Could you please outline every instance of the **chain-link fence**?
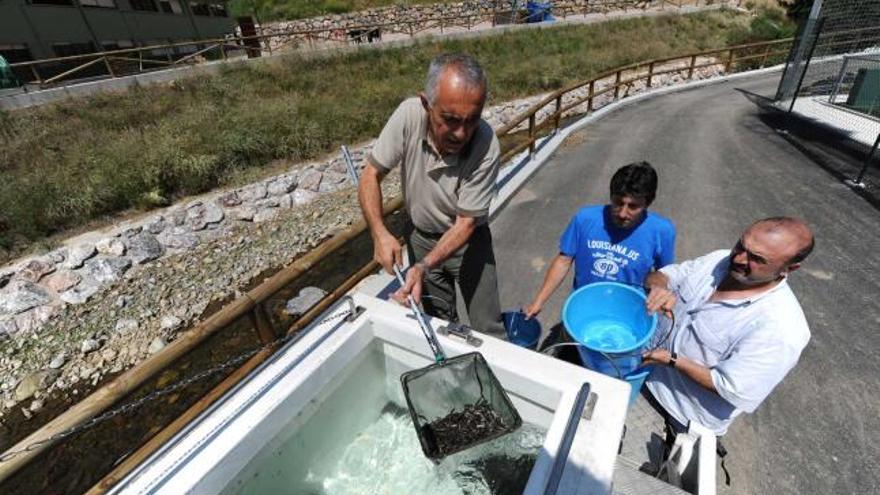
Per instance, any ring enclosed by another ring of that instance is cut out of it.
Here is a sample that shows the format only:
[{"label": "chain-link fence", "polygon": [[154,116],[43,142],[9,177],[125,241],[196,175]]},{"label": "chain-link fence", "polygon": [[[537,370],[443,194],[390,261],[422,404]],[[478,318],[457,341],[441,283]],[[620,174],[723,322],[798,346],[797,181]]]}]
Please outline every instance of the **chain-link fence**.
[{"label": "chain-link fence", "polygon": [[880,53],[873,55],[844,56],[842,65],[839,74],[831,92],[828,103],[835,106],[864,114],[868,116],[880,117]]},{"label": "chain-link fence", "polygon": [[880,139],[880,0],[813,0],[809,14],[801,24],[776,94],[777,107],[787,112],[798,115],[804,122],[832,132],[836,136],[844,137],[857,148],[852,157],[859,157],[857,165],[848,165],[846,171],[839,171],[848,183],[864,188],[877,157],[877,144]]},{"label": "chain-link fence", "polygon": [[802,23],[777,92],[776,99],[791,108],[801,96],[826,96],[825,101],[832,94],[849,55],[873,56],[875,60],[880,54],[880,0],[814,0],[813,6],[807,19]]}]

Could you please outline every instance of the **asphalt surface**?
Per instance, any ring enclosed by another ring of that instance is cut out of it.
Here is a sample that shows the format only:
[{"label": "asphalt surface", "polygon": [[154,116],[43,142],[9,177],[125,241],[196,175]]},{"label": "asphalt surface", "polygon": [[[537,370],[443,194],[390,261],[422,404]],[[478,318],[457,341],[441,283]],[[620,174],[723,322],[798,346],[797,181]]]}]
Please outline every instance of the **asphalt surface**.
[{"label": "asphalt surface", "polygon": [[[635,160],[648,160],[659,170],[660,189],[652,209],[672,219],[678,228],[677,261],[686,260],[719,248],[731,247],[751,221],[768,216],[787,215],[803,217],[816,232],[817,250],[789,280],[810,322],[812,338],[798,365],[753,415],[741,415],[725,438],[733,484],[726,488],[719,470],[718,489],[723,494],[880,493],[880,366],[877,358],[880,318],[880,254],[880,213],[871,203],[842,184],[837,176],[819,165],[790,142],[741,90],[769,96],[775,92],[779,73],[714,85],[649,99],[618,110],[572,136],[550,161],[520,190],[492,224],[500,277],[502,305],[509,309],[529,302],[541,284],[545,268],[557,251],[558,238],[573,213],[582,205],[607,202],[609,178],[618,167]],[[545,329],[558,322],[561,305],[571,288],[566,281],[539,317]]]}]

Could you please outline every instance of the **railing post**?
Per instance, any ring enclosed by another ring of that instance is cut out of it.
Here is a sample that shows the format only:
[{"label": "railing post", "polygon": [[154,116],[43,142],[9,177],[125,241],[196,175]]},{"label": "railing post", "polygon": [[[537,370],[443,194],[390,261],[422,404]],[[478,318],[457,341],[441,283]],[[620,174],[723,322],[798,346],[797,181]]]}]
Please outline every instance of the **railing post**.
[{"label": "railing post", "polygon": [[620,70],[616,71],[615,81],[614,96],[614,100],[617,100],[619,97],[619,90],[620,86],[621,78],[622,75]]},{"label": "railing post", "polygon": [[771,50],[772,45],[768,44],[761,61],[760,67],[763,68],[766,64],[766,62],[769,56],[769,54]]},{"label": "railing post", "polygon": [[588,112],[592,112],[594,108],[593,105],[594,94],[595,84],[595,80],[591,80],[589,84],[588,105]]},{"label": "railing post", "polygon": [[729,52],[729,55],[725,65],[725,74],[729,74],[730,72],[731,67],[734,60],[734,51],[732,48]]},{"label": "railing post", "polygon": [[690,61],[690,63],[688,73],[688,80],[692,79],[695,68],[697,56],[696,55],[692,55]]},{"label": "railing post", "polygon": [[560,127],[561,115],[562,99],[562,95],[558,95],[556,99],[555,125],[555,129],[557,132]]},{"label": "railing post", "polygon": [[40,75],[37,70],[36,64],[34,64],[30,66],[35,79],[38,84],[42,84],[43,81]]},{"label": "railing post", "polygon": [[225,42],[221,42],[219,46],[220,47],[221,57],[222,60],[226,60],[227,59],[227,55],[225,47]]},{"label": "railing post", "polygon": [[116,77],[111,65],[108,57],[106,56],[101,57],[103,58],[104,62],[110,76],[114,78]]},{"label": "railing post", "polygon": [[648,88],[652,87],[652,81],[654,69],[654,61],[649,64],[648,76],[647,81],[647,86]]},{"label": "railing post", "polygon": [[248,317],[255,329],[260,342],[265,345],[274,342],[277,338],[277,334],[262,304],[258,304],[248,313]]},{"label": "railing post", "polygon": [[528,134],[530,143],[529,146],[529,152],[530,158],[534,154],[536,146],[535,145],[535,126],[536,116],[533,112],[529,117],[529,123]]}]

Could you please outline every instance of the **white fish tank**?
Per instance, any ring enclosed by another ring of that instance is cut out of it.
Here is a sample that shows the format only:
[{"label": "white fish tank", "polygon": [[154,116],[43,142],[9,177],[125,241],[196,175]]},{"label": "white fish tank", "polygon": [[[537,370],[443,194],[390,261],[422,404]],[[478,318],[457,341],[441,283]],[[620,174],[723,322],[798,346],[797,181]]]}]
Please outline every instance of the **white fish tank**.
[{"label": "white fish tank", "polygon": [[[610,493],[616,455],[620,443],[630,390],[628,384],[478,333],[478,347],[454,335],[438,337],[449,356],[478,351],[486,358],[523,420],[523,426],[514,432],[435,462],[423,455],[400,385],[400,374],[432,364],[434,359],[417,325],[404,307],[356,292],[349,301],[363,310],[353,322],[340,318],[311,326],[113,488],[111,493],[189,493],[235,495],[281,494],[315,495],[380,494],[581,494]],[[350,307],[345,301],[327,311],[326,316],[342,315]],[[447,323],[435,318],[430,323],[436,330]]]}]

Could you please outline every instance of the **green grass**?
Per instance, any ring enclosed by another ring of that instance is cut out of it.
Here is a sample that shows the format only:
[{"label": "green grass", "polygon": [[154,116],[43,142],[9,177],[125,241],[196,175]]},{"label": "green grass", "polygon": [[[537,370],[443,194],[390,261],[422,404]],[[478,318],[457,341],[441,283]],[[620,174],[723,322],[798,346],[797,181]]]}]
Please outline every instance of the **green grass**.
[{"label": "green grass", "polygon": [[353,12],[378,7],[397,5],[409,6],[418,4],[447,3],[442,0],[232,0],[229,4],[232,14],[236,16],[255,15],[262,21],[275,20],[293,20],[325,15]]},{"label": "green grass", "polygon": [[641,18],[583,26],[512,32],[492,37],[441,42],[431,41],[404,48],[381,51],[368,50],[317,58],[293,55],[272,61],[229,67],[218,75],[198,77],[114,94],[103,94],[15,112],[0,112],[0,245],[16,253],[50,235],[89,223],[99,217],[133,208],[148,209],[189,195],[260,176],[272,159],[308,160],[338,149],[339,144],[356,143],[375,136],[400,100],[421,90],[424,73],[431,58],[444,51],[464,51],[475,55],[487,69],[491,87],[490,104],[543,92],[622,64],[726,45],[729,34],[748,24],[748,18],[731,12],[715,12],[692,15]]}]

